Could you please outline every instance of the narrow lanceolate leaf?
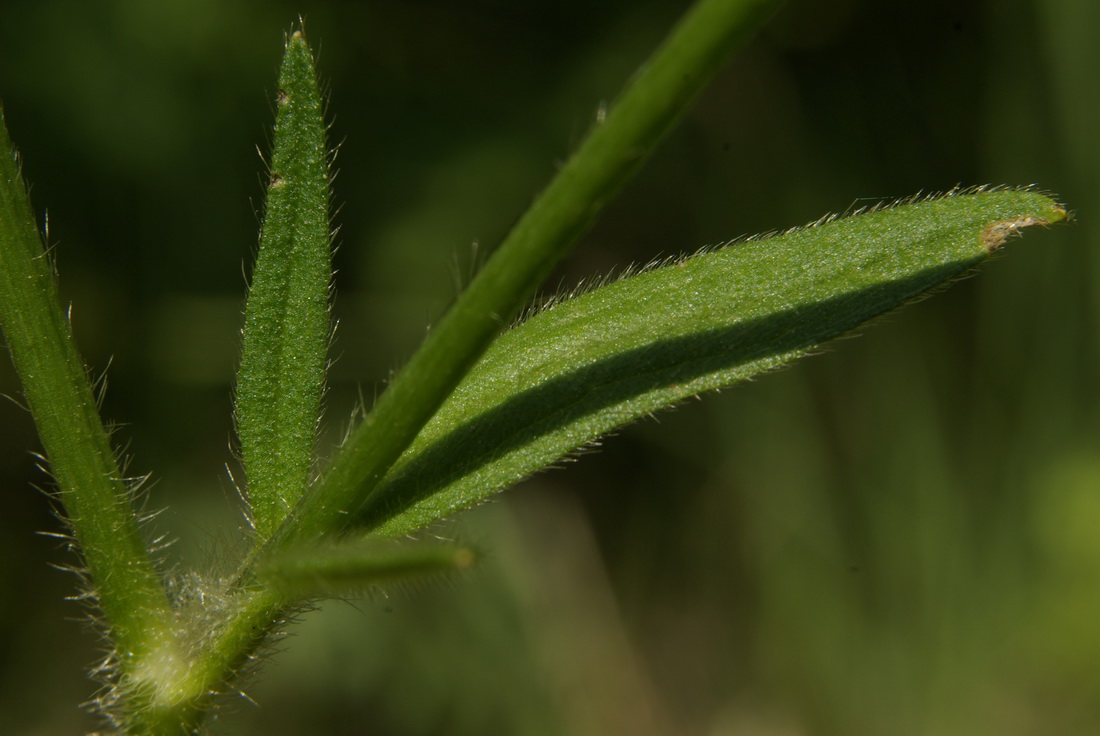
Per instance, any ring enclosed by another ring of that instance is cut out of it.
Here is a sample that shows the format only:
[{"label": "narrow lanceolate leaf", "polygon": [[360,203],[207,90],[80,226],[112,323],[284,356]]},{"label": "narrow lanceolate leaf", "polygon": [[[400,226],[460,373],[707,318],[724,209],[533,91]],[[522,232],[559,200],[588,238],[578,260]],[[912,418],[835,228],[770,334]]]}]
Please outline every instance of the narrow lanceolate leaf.
[{"label": "narrow lanceolate leaf", "polygon": [[380,586],[411,583],[439,577],[469,568],[477,561],[478,553],[468,546],[432,541],[418,542],[369,539],[301,546],[291,546],[261,564],[257,571],[257,577],[291,601],[329,596],[361,593]]},{"label": "narrow lanceolate leaf", "polygon": [[625,278],[548,308],[499,338],[387,476],[359,521],[383,535],[402,535],[422,527],[501,490],[620,425],[704,391],[720,388],[775,368],[975,267],[1021,228],[1063,220],[1067,213],[1047,196],[1029,190],[990,190],[961,193],[879,209],[774,236],[736,244]]},{"label": "narrow lanceolate leaf", "polygon": [[266,539],[282,521],[309,484],[323,389],[329,331],[329,289],[331,273],[328,166],[322,105],[310,50],[300,31],[289,37],[280,75],[274,145],[260,246],[247,302],[236,401],[237,428],[253,522],[260,539]]}]

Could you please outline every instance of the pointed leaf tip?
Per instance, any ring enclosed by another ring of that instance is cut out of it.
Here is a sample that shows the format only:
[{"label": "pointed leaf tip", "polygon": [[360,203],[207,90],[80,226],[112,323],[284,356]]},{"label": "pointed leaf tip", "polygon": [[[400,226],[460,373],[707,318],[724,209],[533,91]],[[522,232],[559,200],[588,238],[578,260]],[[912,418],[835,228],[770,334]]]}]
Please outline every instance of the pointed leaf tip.
[{"label": "pointed leaf tip", "polygon": [[1061,205],[1052,203],[1047,212],[1040,214],[1029,214],[1010,219],[993,222],[982,232],[982,241],[987,252],[992,253],[1000,249],[1010,237],[1021,234],[1021,230],[1028,227],[1037,226],[1047,226],[1051,224],[1069,219],[1069,215],[1066,209]]}]

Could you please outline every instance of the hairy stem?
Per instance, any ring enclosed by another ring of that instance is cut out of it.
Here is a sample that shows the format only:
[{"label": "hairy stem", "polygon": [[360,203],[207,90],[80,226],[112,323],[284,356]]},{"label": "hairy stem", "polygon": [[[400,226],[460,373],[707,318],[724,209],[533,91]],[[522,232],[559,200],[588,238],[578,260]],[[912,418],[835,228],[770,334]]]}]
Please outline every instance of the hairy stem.
[{"label": "hairy stem", "polygon": [[53,265],[43,245],[0,111],[0,322],[29,408],[35,420],[66,517],[84,557],[88,575],[115,645],[119,680],[127,683],[125,697],[144,699],[155,686],[155,663],[177,659],[169,603],[140,533],[126,483],[97,410],[96,399],[70,329],[69,320],[60,302]]}]

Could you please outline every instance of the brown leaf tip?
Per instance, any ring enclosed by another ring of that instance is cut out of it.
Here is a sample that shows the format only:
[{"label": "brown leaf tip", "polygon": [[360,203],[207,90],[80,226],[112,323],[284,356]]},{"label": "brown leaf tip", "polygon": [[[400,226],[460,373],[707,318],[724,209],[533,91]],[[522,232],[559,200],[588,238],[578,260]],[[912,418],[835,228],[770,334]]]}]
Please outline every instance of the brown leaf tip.
[{"label": "brown leaf tip", "polygon": [[1049,220],[1037,218],[1029,215],[1010,220],[1004,220],[995,222],[986,227],[981,236],[983,246],[987,252],[991,253],[1001,248],[1008,238],[1019,234],[1022,229],[1035,225],[1049,225]]}]

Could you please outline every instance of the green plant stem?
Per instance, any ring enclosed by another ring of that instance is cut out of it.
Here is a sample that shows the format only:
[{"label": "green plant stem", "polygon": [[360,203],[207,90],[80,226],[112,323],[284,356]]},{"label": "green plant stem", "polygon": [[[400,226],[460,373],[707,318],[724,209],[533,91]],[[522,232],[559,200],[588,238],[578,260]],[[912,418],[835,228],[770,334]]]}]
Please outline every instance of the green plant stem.
[{"label": "green plant stem", "polygon": [[701,0],[692,8],[613,105],[604,122],[593,129],[583,144],[517,225],[373,408],[367,418],[354,430],[319,482],[310,490],[285,532],[288,538],[308,539],[331,529],[364,504],[380,480],[491,342],[530,298],[541,283],[679,119],[729,56],[778,4],[778,0]]},{"label": "green plant stem", "polygon": [[230,677],[248,665],[255,651],[268,637],[273,623],[278,622],[287,605],[286,598],[270,589],[252,589],[248,591],[237,591],[233,599],[235,610],[226,620],[209,628],[190,632],[197,640],[193,642],[199,649],[184,666],[180,665],[164,671],[155,699],[129,714],[127,733],[145,736],[171,735],[196,733],[217,694],[223,692]]},{"label": "green plant stem", "polygon": [[97,410],[96,400],[59,298],[54,270],[39,233],[0,110],[0,322],[30,410],[34,418],[66,516],[84,556],[87,573],[117,649],[120,672],[140,698],[157,676],[147,668],[152,661],[164,662],[176,657],[170,606],[142,538],[131,503],[130,495]]},{"label": "green plant stem", "polygon": [[[284,550],[297,541],[311,541],[340,525],[347,513],[364,504],[371,491],[502,328],[528,300],[547,275],[677,121],[727,57],[762,21],[765,13],[778,5],[778,0],[703,0],[693,9],[627,89],[609,113],[516,227],[380,400],[366,420],[354,432],[319,483],[313,486],[270,544]],[[255,570],[247,563],[235,583],[240,607],[196,657],[187,688],[193,698],[147,715],[160,723],[191,722],[202,712],[204,691],[215,690],[249,656],[279,617],[286,602],[268,592],[255,592]]]}]

